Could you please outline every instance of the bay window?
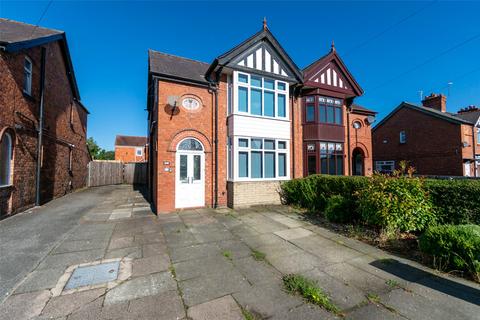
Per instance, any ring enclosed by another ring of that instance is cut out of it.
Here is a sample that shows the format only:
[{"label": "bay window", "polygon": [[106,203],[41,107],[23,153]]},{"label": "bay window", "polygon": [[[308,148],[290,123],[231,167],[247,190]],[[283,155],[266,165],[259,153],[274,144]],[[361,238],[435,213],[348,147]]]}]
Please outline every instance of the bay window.
[{"label": "bay window", "polygon": [[[324,97],[318,96],[310,96],[305,98],[305,122],[315,122],[328,124],[343,125],[343,101],[338,99]],[[316,119],[316,109],[318,109],[317,115],[318,119]]]},{"label": "bay window", "polygon": [[[305,172],[307,175],[314,174],[344,175],[344,148],[343,143],[322,141],[318,142],[313,142],[306,144],[305,157],[306,155],[306,168]],[[317,152],[317,147],[319,148]]]},{"label": "bay window", "polygon": [[246,113],[257,116],[276,118],[287,118],[287,105],[288,87],[286,82],[248,74],[244,73],[236,72],[234,74],[235,79],[234,84],[236,88],[236,103],[237,107],[236,110],[240,113]]},{"label": "bay window", "polygon": [[238,152],[238,177],[243,179],[248,178],[253,179],[269,179],[286,178],[288,175],[287,141],[264,138],[238,138],[237,140]]}]

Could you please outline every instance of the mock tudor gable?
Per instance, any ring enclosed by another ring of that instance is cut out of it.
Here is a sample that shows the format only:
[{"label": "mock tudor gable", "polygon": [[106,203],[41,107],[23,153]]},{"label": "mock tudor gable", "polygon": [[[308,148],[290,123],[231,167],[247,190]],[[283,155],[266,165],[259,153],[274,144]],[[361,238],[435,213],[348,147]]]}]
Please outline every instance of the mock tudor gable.
[{"label": "mock tudor gable", "polygon": [[362,96],[363,91],[346,67],[334,48],[332,43],[332,50],[326,55],[310,65],[303,70],[304,76],[304,83],[306,87],[311,87],[320,88],[341,93],[347,97]]}]

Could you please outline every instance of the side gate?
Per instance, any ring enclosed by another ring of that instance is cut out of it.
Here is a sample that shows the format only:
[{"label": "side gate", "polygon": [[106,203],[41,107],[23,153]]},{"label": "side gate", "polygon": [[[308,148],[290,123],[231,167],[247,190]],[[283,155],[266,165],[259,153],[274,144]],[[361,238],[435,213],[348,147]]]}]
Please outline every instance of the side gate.
[{"label": "side gate", "polygon": [[88,165],[88,186],[90,187],[120,184],[146,184],[147,180],[147,163],[124,163],[116,161],[105,161],[93,160]]}]

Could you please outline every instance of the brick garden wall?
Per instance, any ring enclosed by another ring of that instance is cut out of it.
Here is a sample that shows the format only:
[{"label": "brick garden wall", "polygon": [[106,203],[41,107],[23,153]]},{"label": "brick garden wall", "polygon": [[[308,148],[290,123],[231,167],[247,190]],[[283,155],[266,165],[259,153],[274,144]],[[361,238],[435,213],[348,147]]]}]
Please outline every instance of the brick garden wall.
[{"label": "brick garden wall", "polygon": [[[86,186],[87,168],[89,157],[86,143],[87,113],[74,99],[68,79],[60,45],[55,42],[47,45],[45,93],[45,129],[42,168],[41,176],[42,186],[41,198],[43,203],[72,191]],[[12,54],[0,51],[0,130],[8,128],[15,134],[12,187],[0,189],[0,200],[10,205],[0,207],[1,215],[18,212],[34,205],[35,197],[35,178],[37,138],[36,128],[39,114],[41,52],[40,46]],[[32,95],[28,96],[23,93],[24,69],[24,61],[26,54],[33,62]],[[75,145],[72,149],[72,171],[69,170],[69,162],[70,148],[68,144]]]}]

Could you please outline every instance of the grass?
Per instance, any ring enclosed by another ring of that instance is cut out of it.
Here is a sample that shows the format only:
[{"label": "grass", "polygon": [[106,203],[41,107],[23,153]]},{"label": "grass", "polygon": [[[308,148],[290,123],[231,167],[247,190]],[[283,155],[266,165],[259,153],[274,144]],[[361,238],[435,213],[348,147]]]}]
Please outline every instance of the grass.
[{"label": "grass", "polygon": [[252,249],[252,254],[251,254],[253,258],[257,261],[261,261],[265,260],[266,254],[262,252],[258,251],[254,249]]},{"label": "grass", "polygon": [[400,285],[396,280],[390,279],[386,281],[386,283],[389,287],[394,288],[400,287]]},{"label": "grass", "polygon": [[227,259],[232,260],[232,252],[228,250],[226,250],[222,252],[222,255],[226,257]]},{"label": "grass", "polygon": [[332,312],[338,315],[341,315],[341,311],[335,304],[331,302],[328,296],[322,289],[317,286],[316,282],[315,282],[300,275],[292,274],[286,275],[282,277],[285,289],[290,293],[294,294],[298,294],[305,298],[309,302],[320,306],[328,311]]},{"label": "grass", "polygon": [[372,302],[377,304],[380,303],[380,298],[377,294],[369,293],[367,295],[367,299]]},{"label": "grass", "polygon": [[245,320],[260,320],[261,318],[257,316],[253,313],[246,309],[242,307],[241,309],[243,316]]},{"label": "grass", "polygon": [[169,270],[173,276],[175,279],[176,277],[176,272],[174,267],[172,265],[171,267],[170,265]]}]

